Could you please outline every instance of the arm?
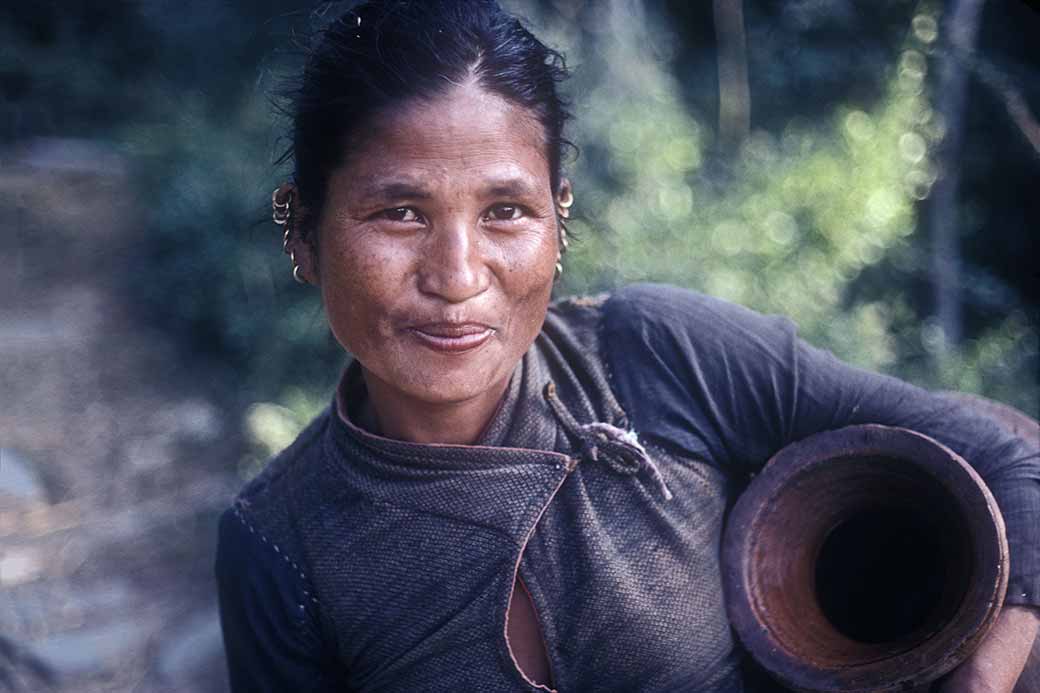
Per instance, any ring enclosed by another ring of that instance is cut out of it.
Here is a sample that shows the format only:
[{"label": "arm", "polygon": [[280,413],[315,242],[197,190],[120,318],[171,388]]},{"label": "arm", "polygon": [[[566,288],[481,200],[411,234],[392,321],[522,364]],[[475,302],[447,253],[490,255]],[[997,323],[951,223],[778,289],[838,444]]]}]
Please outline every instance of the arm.
[{"label": "arm", "polygon": [[1003,609],[992,630],[974,653],[945,679],[938,689],[939,693],[1012,693],[1030,655],[1040,624],[1040,610],[1021,606],[1010,606]]},{"label": "arm", "polygon": [[817,431],[863,423],[877,423],[908,428],[925,434],[948,446],[976,470],[988,487],[997,503],[1005,523],[1010,559],[1009,581],[1004,606],[1040,607],[1040,453],[1036,441],[1017,437],[998,424],[957,401],[930,393],[896,379],[849,367],[827,353],[799,341],[797,345],[797,402],[792,426],[796,440]]},{"label": "arm", "polygon": [[[640,435],[669,441],[683,448],[683,452],[746,481],[780,448],[818,432],[867,422],[910,428],[935,438],[962,456],[986,481],[1005,519],[1011,561],[1006,606],[1040,606],[1040,461],[1034,445],[1017,438],[959,404],[893,378],[854,368],[798,339],[792,322],[672,287],[639,285],[618,291],[605,308],[605,338],[611,346],[611,368],[623,400],[637,405],[630,413],[640,424]],[[1001,663],[1011,665],[1017,655],[992,647],[976,656],[983,660],[993,652]],[[648,402],[646,412],[637,407]]]},{"label": "arm", "polygon": [[305,592],[300,577],[269,544],[263,542],[231,509],[221,515],[215,571],[217,579],[221,623],[232,691],[256,693],[282,691],[332,691],[334,687],[323,671],[321,642],[311,616],[312,603]]}]

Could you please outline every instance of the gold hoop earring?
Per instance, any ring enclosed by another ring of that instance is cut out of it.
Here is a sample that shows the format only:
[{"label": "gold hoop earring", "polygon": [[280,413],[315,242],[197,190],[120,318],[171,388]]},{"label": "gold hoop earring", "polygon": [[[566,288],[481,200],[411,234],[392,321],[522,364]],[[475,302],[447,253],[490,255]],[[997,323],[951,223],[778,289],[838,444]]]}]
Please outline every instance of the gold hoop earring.
[{"label": "gold hoop earring", "polygon": [[574,196],[572,190],[568,189],[566,191],[566,197],[562,198],[558,201],[558,207],[557,211],[560,216],[565,219],[569,218],[570,214],[569,210],[574,202]]}]

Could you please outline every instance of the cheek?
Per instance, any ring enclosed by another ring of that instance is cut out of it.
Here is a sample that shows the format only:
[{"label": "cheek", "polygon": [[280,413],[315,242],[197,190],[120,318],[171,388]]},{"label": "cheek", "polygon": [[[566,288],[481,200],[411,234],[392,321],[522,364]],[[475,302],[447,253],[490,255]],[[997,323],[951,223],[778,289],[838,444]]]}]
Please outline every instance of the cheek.
[{"label": "cheek", "polygon": [[503,256],[503,265],[505,272],[504,284],[514,306],[518,329],[532,340],[541,327],[551,296],[554,278],[556,258],[556,244],[551,234],[539,233],[518,241],[508,254]]},{"label": "cheek", "polygon": [[499,261],[511,277],[519,276],[536,285],[544,282],[547,278],[551,280],[557,252],[556,230],[539,226],[518,233],[504,242],[499,250]]},{"label": "cheek", "polygon": [[411,270],[415,254],[413,250],[391,238],[387,238],[368,228],[363,226],[339,232],[329,246],[329,252],[323,259],[323,270],[326,266],[334,283],[345,285],[363,294],[377,297],[386,291],[385,284],[400,281],[401,276]]},{"label": "cheek", "polygon": [[387,318],[393,311],[395,302],[402,294],[402,283],[408,272],[409,260],[404,254],[385,245],[365,243],[363,234],[358,234],[353,242],[327,243],[320,258],[322,294],[329,322],[333,332],[342,345],[354,354],[365,350],[368,342],[389,330]]}]

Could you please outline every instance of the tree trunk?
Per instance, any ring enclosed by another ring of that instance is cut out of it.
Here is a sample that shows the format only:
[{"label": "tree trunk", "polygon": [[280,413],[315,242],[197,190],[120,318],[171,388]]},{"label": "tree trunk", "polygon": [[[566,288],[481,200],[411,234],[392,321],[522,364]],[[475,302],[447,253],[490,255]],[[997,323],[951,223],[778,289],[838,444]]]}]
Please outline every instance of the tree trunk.
[{"label": "tree trunk", "polygon": [[719,142],[721,151],[733,153],[748,135],[750,124],[750,103],[745,32],[743,15],[742,0],[713,0],[714,20],[718,49],[719,117]]},{"label": "tree trunk", "polygon": [[943,352],[960,344],[962,336],[961,266],[957,204],[960,179],[960,162],[964,132],[964,115],[969,73],[962,59],[973,52],[985,0],[952,0],[951,8],[943,23],[944,50],[940,59],[937,108],[946,126],[946,136],[939,150],[937,159],[940,175],[932,192],[929,217],[932,246],[932,277],[936,315],[944,335]]}]

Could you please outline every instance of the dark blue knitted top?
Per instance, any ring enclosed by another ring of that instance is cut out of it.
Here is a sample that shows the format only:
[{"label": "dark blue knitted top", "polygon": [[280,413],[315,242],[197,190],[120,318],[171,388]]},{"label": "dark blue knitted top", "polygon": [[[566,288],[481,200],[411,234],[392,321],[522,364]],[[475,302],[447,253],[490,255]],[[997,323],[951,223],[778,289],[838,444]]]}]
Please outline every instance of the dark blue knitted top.
[{"label": "dark blue knitted top", "polygon": [[797,339],[792,323],[678,288],[637,284],[605,297],[565,300],[552,306],[541,334],[515,371],[505,398],[479,445],[423,445],[385,439],[354,426],[348,413],[366,396],[356,362],[343,375],[344,407],[332,406],[243,490],[221,520],[216,568],[227,657],[233,691],[434,691],[469,692],[551,690],[529,682],[518,669],[507,645],[505,615],[518,573],[531,596],[547,646],[553,689],[566,693],[745,691],[740,654],[725,614],[718,549],[726,512],[752,474],[782,447],[814,433],[865,422],[904,426],[932,436],[963,456],[985,479],[1004,514],[1012,559],[1007,603],[1040,606],[1040,462],[1028,445],[944,399],[900,381],[850,367]]}]

